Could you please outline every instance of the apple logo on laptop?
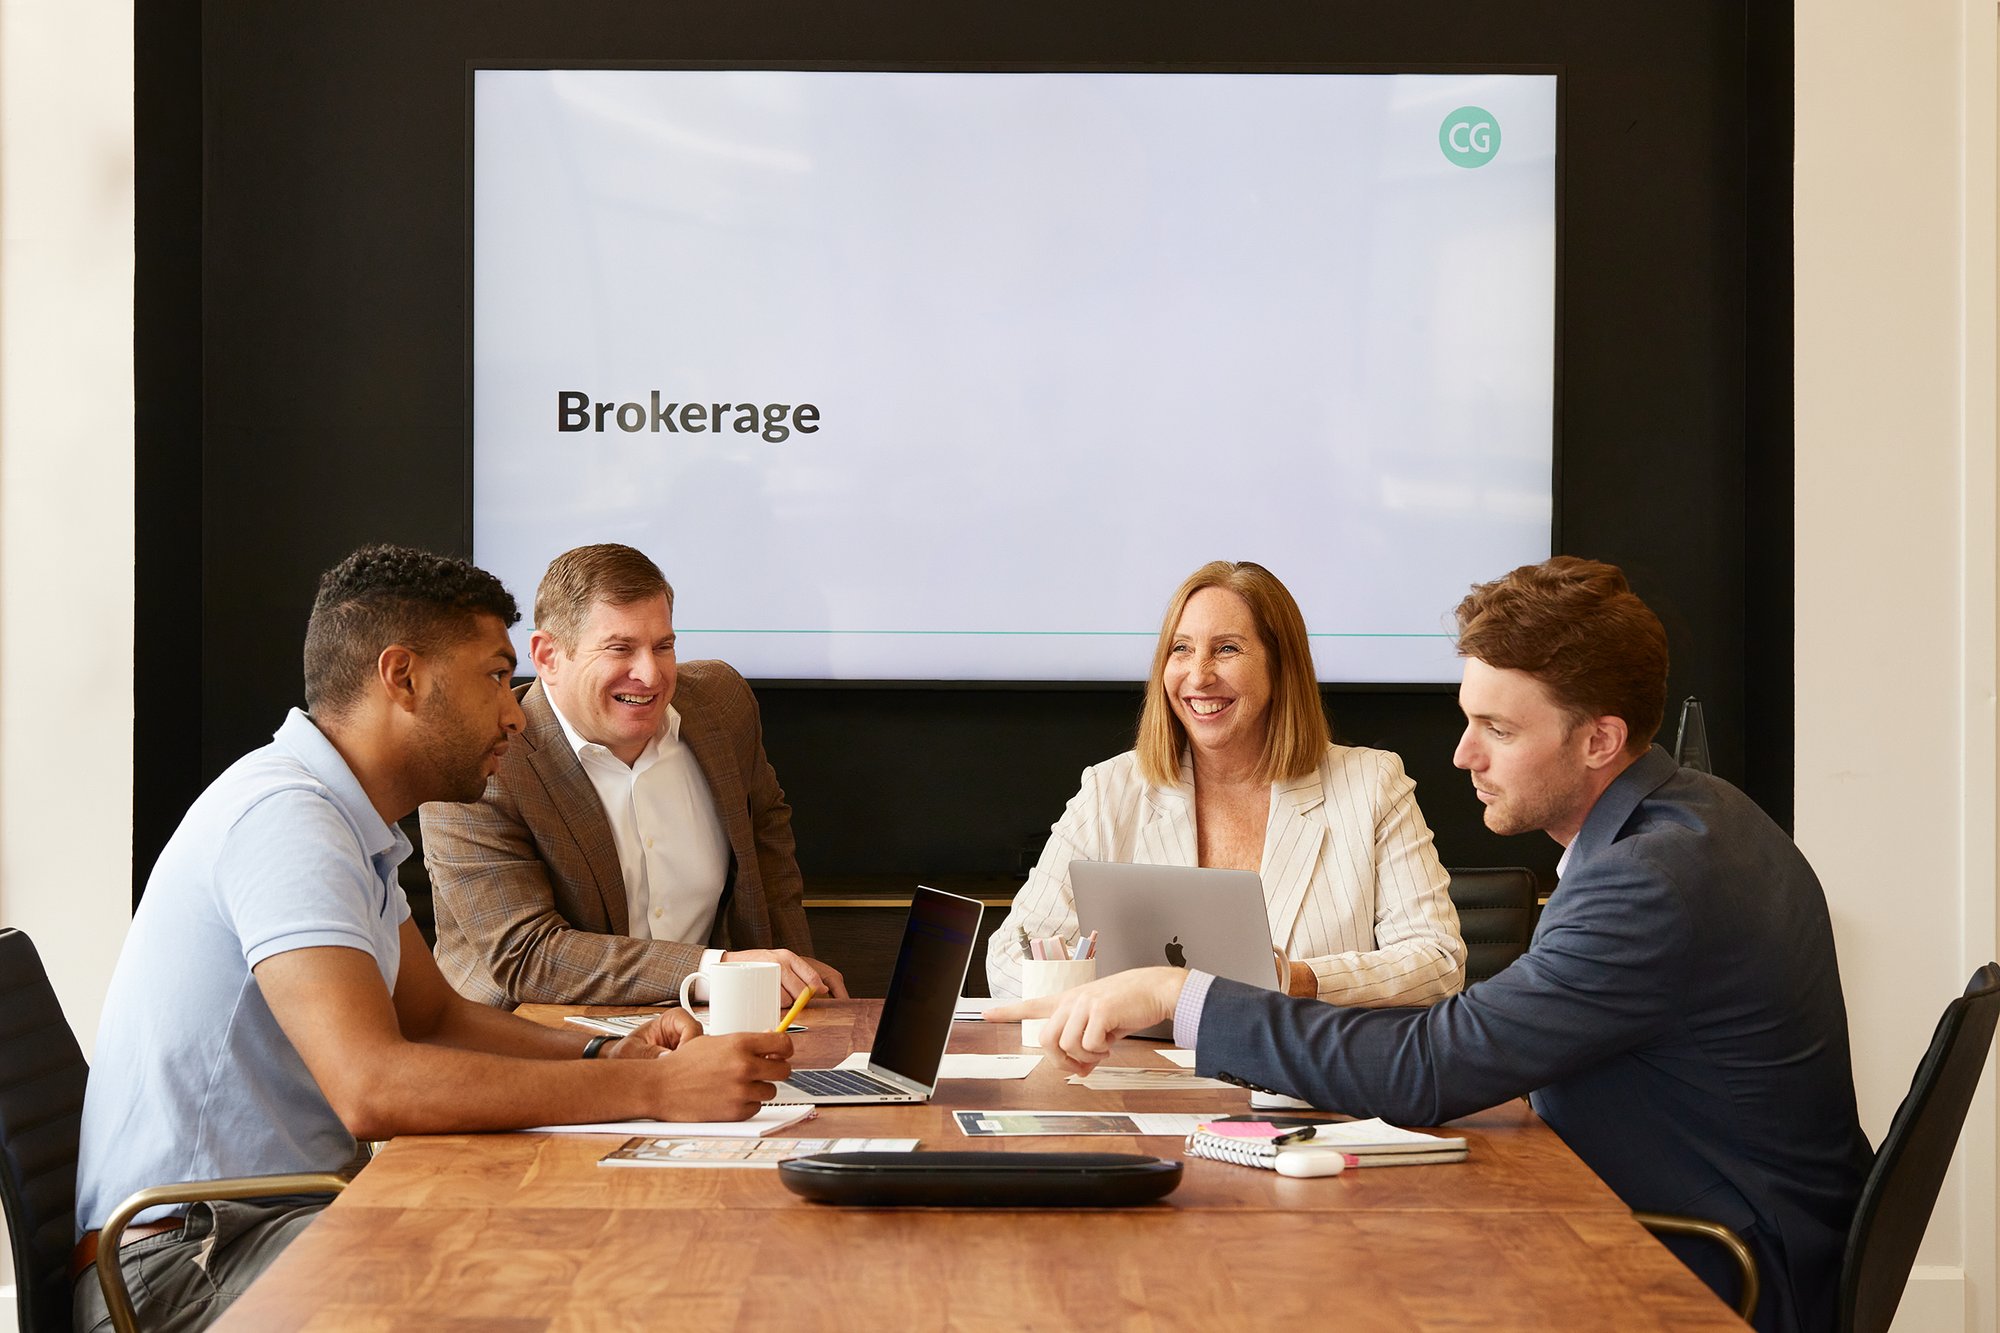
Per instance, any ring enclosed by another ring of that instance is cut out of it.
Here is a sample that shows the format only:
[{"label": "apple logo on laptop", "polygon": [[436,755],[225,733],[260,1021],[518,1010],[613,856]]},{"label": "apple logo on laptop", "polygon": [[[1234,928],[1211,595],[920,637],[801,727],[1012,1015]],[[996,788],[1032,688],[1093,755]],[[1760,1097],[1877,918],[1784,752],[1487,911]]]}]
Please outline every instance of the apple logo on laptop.
[{"label": "apple logo on laptop", "polygon": [[1176,968],[1185,968],[1186,964],[1184,951],[1176,934],[1164,947],[1165,955],[1169,965]]}]

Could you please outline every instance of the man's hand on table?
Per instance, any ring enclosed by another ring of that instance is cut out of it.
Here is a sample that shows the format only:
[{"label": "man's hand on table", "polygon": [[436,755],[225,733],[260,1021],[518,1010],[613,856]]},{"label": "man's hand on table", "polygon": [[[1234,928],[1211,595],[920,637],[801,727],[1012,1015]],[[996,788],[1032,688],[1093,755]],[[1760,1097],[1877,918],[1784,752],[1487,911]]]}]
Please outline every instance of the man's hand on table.
[{"label": "man's hand on table", "polygon": [[734,1121],[753,1115],[775,1092],[775,1083],[789,1075],[793,1044],[790,1036],[778,1033],[741,1033],[707,1038],[699,1022],[683,1009],[667,1009],[633,1033],[604,1049],[604,1057],[619,1059],[651,1059],[671,1062],[660,1071],[669,1084],[663,1091],[665,1102],[654,1118],[687,1122]]},{"label": "man's hand on table", "polygon": [[1155,967],[1124,971],[1053,996],[1014,1001],[984,1010],[985,1021],[1006,1022],[1042,1018],[1042,1046],[1059,1068],[1072,1073],[1087,1073],[1107,1057],[1114,1042],[1124,1036],[1172,1019],[1188,974],[1183,968]]},{"label": "man's hand on table", "polygon": [[657,1119],[686,1122],[745,1120],[776,1094],[775,1083],[789,1076],[794,1045],[790,1036],[782,1033],[738,1033],[713,1037],[691,1035],[672,1050],[658,1052],[657,1058],[668,1080],[661,1107],[653,1113]]},{"label": "man's hand on table", "polygon": [[759,950],[727,950],[722,956],[724,961],[766,961],[779,963],[784,1002],[788,1004],[808,985],[815,990],[816,998],[849,999],[842,975],[826,964],[785,949]]},{"label": "man's hand on table", "polygon": [[629,1059],[651,1059],[677,1049],[686,1041],[704,1035],[699,1022],[685,1010],[673,1008],[661,1013],[654,1019],[610,1046],[602,1053],[610,1058]]}]

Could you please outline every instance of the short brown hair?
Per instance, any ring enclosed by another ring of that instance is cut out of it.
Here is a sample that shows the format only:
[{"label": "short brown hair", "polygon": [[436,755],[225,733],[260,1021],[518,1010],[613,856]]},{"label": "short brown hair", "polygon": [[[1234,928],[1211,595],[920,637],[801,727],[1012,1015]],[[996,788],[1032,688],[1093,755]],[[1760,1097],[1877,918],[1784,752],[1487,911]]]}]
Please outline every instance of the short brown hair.
[{"label": "short brown hair", "polygon": [[538,587],[535,604],[536,629],[550,633],[565,651],[574,651],[593,605],[600,601],[619,608],[663,593],[671,610],[675,594],[657,565],[644,554],[627,545],[607,543],[577,547],[558,556],[548,567]]},{"label": "short brown hair", "polygon": [[1519,670],[1537,679],[1574,723],[1598,716],[1617,716],[1627,724],[1627,753],[1642,752],[1658,733],[1664,714],[1669,663],[1667,638],[1660,620],[1630,588],[1624,573],[1614,565],[1572,556],[1558,556],[1539,564],[1520,567],[1498,580],[1475,586],[1457,607],[1458,653],[1501,669]]},{"label": "short brown hair", "polygon": [[1271,657],[1271,698],[1258,776],[1269,783],[1293,779],[1312,771],[1320,762],[1332,738],[1318,687],[1307,629],[1297,603],[1282,583],[1263,566],[1250,562],[1213,561],[1196,570],[1179,588],[1168,605],[1157,644],[1135,744],[1143,777],[1154,786],[1171,786],[1179,782],[1180,764],[1187,742],[1185,729],[1165,695],[1164,672],[1184,609],[1194,594],[1208,588],[1221,588],[1240,596],[1250,607],[1260,641]]}]

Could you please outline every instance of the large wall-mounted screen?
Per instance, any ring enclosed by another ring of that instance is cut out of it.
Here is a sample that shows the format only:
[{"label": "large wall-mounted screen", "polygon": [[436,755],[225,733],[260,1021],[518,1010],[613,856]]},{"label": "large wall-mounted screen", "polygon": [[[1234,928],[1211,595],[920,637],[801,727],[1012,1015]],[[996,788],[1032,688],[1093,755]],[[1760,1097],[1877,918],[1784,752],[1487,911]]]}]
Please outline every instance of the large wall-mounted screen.
[{"label": "large wall-mounted screen", "polygon": [[1470,584],[1550,554],[1557,429],[1558,91],[1555,75],[647,69],[481,69],[473,72],[472,423],[474,557],[528,601],[548,559],[585,541],[626,541],[654,555],[674,583],[682,657],[721,656],[755,679],[1127,682],[1145,677],[1165,600],[1186,573],[1214,557],[1263,562],[1298,595],[1329,683],[1455,681],[1448,614]]}]

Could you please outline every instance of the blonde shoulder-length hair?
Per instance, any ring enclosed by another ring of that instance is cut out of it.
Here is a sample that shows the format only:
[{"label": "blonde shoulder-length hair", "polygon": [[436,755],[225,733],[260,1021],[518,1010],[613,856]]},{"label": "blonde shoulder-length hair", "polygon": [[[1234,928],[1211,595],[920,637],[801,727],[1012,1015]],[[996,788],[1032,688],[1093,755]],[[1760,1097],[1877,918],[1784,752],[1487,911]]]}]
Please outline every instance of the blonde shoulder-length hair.
[{"label": "blonde shoulder-length hair", "polygon": [[1282,583],[1263,566],[1250,562],[1213,561],[1192,573],[1172,597],[1162,623],[1137,734],[1136,746],[1141,774],[1152,786],[1176,786],[1187,743],[1186,731],[1165,695],[1164,672],[1187,601],[1204,588],[1223,588],[1241,597],[1250,608],[1271,664],[1271,698],[1258,777],[1272,783],[1301,777],[1318,766],[1332,737],[1318,687],[1306,626],[1297,603]]}]

